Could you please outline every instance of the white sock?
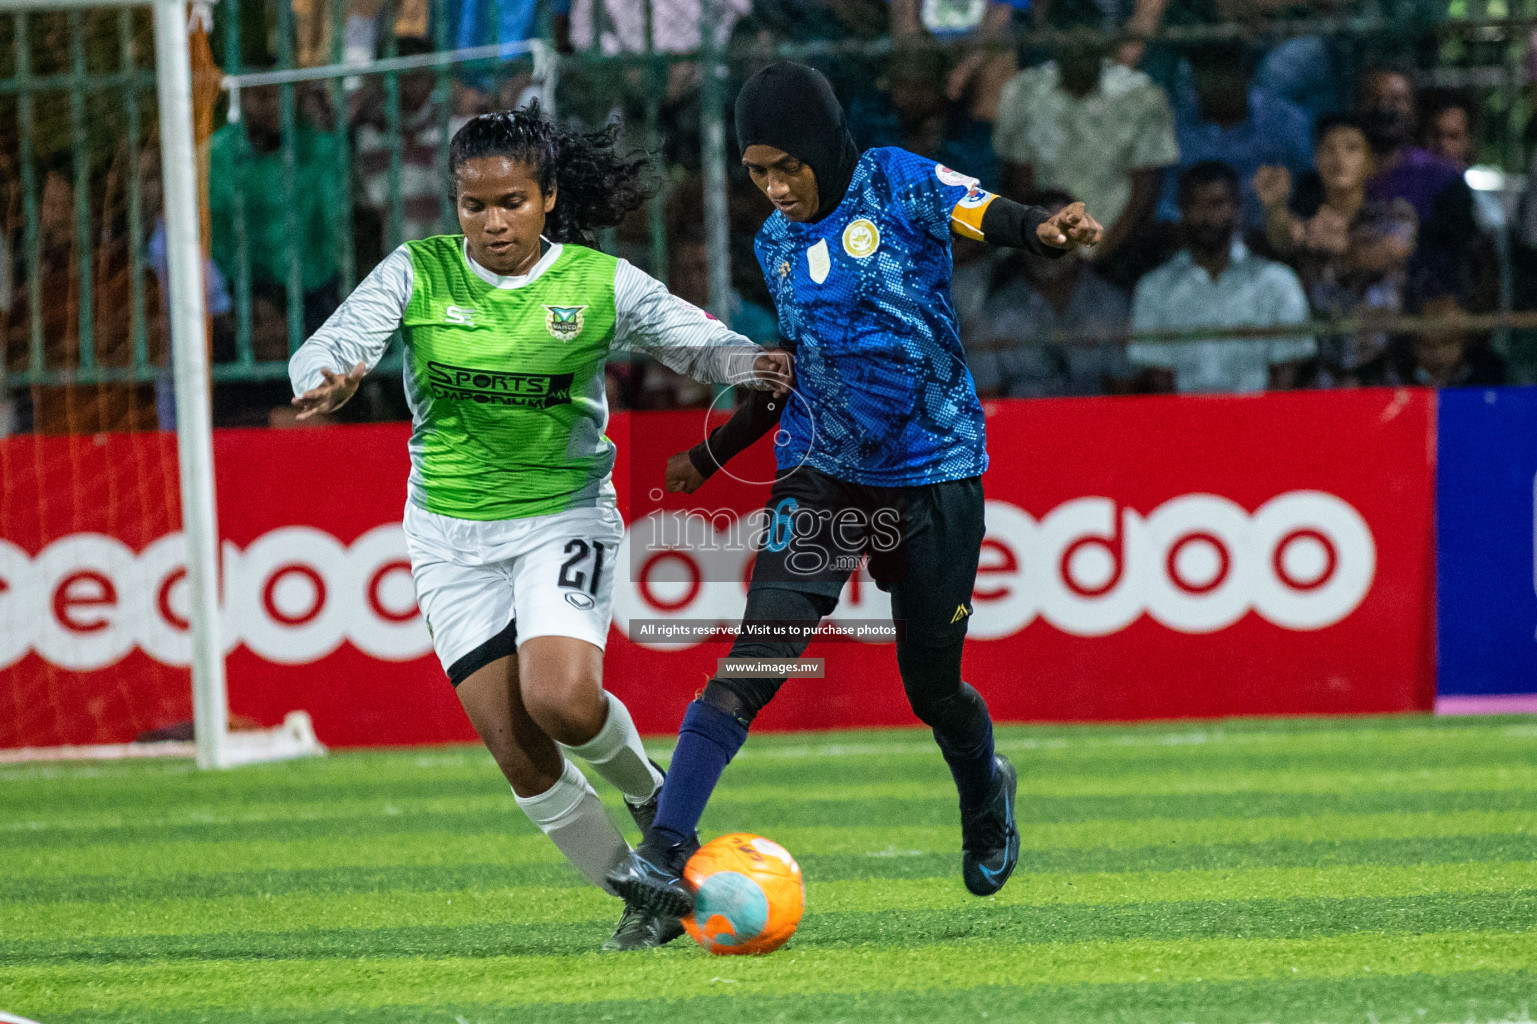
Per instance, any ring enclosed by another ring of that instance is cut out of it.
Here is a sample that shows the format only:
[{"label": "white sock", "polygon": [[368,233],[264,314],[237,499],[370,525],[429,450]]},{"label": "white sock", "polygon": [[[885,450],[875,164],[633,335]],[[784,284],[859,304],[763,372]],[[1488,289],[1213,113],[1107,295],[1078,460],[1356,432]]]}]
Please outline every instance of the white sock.
[{"label": "white sock", "polygon": [[603,877],[628,854],[630,847],[607,814],[595,792],[577,767],[567,759],[561,778],[548,790],[531,798],[514,795],[518,805],[527,815],[555,844],[575,867],[594,884],[613,894]]},{"label": "white sock", "polygon": [[649,761],[631,717],[623,703],[611,694],[606,694],[608,709],[606,721],[595,737],[586,743],[564,749],[588,762],[601,776],[618,788],[629,802],[639,804],[650,798],[662,783],[662,775]]}]

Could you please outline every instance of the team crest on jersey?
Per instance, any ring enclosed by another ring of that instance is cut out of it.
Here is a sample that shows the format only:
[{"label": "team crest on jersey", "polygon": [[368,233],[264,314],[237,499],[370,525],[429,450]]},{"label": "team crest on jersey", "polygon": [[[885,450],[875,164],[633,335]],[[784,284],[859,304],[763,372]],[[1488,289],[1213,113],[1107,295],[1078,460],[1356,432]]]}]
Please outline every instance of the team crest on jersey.
[{"label": "team crest on jersey", "polygon": [[831,266],[830,258],[826,240],[822,239],[807,250],[808,269],[810,276],[815,283],[820,284],[826,280],[830,272]]},{"label": "team crest on jersey", "polygon": [[865,218],[858,218],[850,223],[844,230],[842,237],[843,248],[851,256],[858,259],[863,259],[873,254],[878,248],[880,243],[880,232],[873,222]]},{"label": "team crest on jersey", "polygon": [[577,337],[584,327],[583,311],[588,306],[564,306],[544,305],[547,312],[545,323],[548,332],[559,341],[569,341]]}]

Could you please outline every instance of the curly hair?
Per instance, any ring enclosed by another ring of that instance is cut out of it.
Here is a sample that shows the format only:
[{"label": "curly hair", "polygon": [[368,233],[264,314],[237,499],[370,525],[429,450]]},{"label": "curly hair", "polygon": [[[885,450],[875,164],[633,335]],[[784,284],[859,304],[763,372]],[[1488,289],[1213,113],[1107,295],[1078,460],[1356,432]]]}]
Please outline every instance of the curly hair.
[{"label": "curly hair", "polygon": [[449,146],[449,167],[455,178],[465,161],[485,157],[503,157],[531,166],[543,194],[557,189],[557,203],[547,216],[544,233],[551,241],[593,244],[596,229],[616,226],[626,215],[643,205],[658,188],[648,172],[649,164],[643,155],[630,160],[618,155],[619,127],[616,123],[592,133],[562,127],[543,115],[537,100],[518,110],[493,112],[475,116],[456,132]]}]

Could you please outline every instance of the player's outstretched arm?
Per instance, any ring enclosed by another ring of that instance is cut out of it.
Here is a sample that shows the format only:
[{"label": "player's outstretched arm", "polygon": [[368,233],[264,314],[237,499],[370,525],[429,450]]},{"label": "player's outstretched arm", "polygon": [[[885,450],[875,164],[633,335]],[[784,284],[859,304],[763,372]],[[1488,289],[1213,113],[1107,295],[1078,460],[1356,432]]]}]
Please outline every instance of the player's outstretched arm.
[{"label": "player's outstretched arm", "polygon": [[356,391],[363,377],[379,362],[393,333],[399,328],[412,288],[414,272],[409,251],[404,246],[391,253],[367,276],[329,318],[290,358],[289,373],[299,420],[340,408]]},{"label": "player's outstretched arm", "polygon": [[951,230],[958,235],[1000,246],[1026,249],[1040,256],[1054,258],[1079,245],[1091,246],[1098,243],[1103,233],[1099,224],[1085,211],[1083,202],[1074,203],[1053,215],[1045,208],[1018,203],[1005,197],[978,190],[976,197],[957,205],[951,214]]},{"label": "player's outstretched arm", "polygon": [[791,384],[792,363],[787,352],[763,349],[695,306],[667,291],[664,285],[627,262],[620,259],[615,276],[616,348],[630,348],[648,353],[673,370],[705,382],[734,384],[762,390],[785,391]]}]

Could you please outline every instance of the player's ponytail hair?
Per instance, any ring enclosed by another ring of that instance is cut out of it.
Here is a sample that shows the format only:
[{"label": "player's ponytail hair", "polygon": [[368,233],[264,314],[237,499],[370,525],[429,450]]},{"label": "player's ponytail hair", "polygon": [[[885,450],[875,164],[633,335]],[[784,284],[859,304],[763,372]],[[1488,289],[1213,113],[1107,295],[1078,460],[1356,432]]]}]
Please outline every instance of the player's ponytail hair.
[{"label": "player's ponytail hair", "polygon": [[557,203],[548,215],[544,233],[551,241],[592,244],[595,229],[616,226],[625,216],[642,205],[655,191],[644,155],[629,160],[618,155],[619,128],[616,123],[592,133],[562,127],[543,115],[537,100],[518,110],[487,113],[472,118],[453,136],[449,151],[450,172],[456,176],[464,161],[498,155],[533,167],[542,192],[558,189]]}]

